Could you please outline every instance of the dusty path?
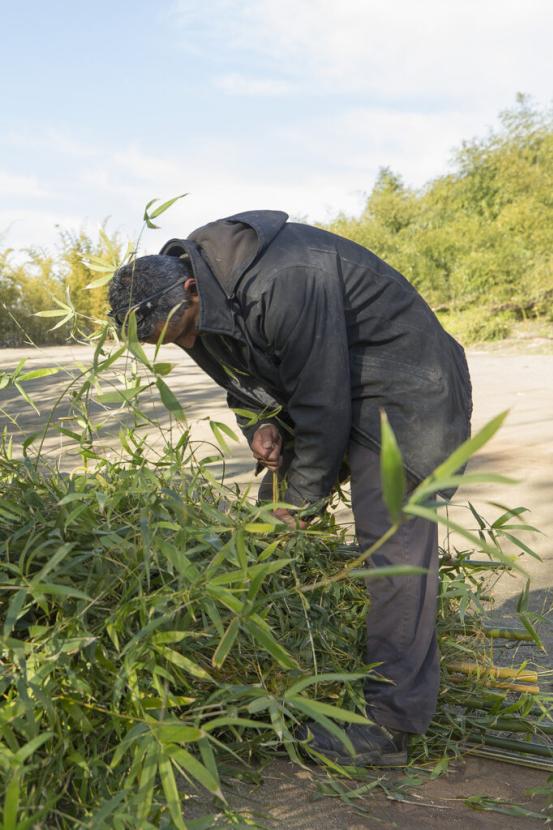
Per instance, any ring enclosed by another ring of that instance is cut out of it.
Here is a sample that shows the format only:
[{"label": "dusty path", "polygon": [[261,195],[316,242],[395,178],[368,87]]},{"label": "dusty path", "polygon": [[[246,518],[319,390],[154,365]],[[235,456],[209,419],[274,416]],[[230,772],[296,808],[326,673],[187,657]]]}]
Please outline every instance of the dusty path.
[{"label": "dusty path", "polygon": [[[526,540],[543,556],[541,562],[529,558],[527,566],[533,580],[532,607],[543,612],[551,608],[550,593],[553,582],[553,354],[508,354],[473,351],[468,354],[474,389],[474,430],[504,409],[511,409],[506,424],[472,463],[473,470],[500,472],[518,480],[511,486],[482,486],[477,489],[462,488],[455,501],[460,503],[470,498],[484,515],[493,515],[495,509],[486,504],[486,500],[530,508],[529,521],[543,531]],[[395,828],[441,828],[446,821],[452,828],[542,827],[537,820],[501,816],[493,813],[474,813],[462,805],[465,797],[480,794],[527,802],[526,789],[545,784],[545,773],[469,758],[449,775],[419,789],[408,804],[389,801],[382,795],[370,799],[371,818],[360,815],[336,799],[318,799],[316,785],[310,773],[299,770],[284,761],[275,761],[266,771],[265,782],[259,790],[235,790],[234,799],[269,817],[272,826],[288,830],[361,830],[378,827],[388,830]],[[168,381],[188,412],[195,440],[212,440],[206,416],[222,421],[235,428],[234,416],[226,408],[224,395],[177,347],[165,347],[163,359],[176,363]],[[59,375],[30,382],[27,387],[42,411],[39,417],[11,391],[0,391],[0,425],[16,417],[24,435],[37,429],[51,416],[56,418],[64,413],[63,403],[52,413],[53,403],[68,383],[67,377]],[[27,369],[60,364],[89,365],[91,352],[84,348],[61,347],[42,350],[0,350],[0,370],[13,367],[21,357],[28,357]],[[252,465],[248,447],[243,439],[227,463],[227,474],[243,486],[252,482]],[[511,614],[521,585],[515,579],[503,579],[496,590],[497,609],[503,618]],[[151,398],[151,415],[164,419],[166,414],[155,398]],[[45,447],[50,454],[63,452],[58,440],[50,440]],[[546,623],[541,631],[552,655],[553,637]],[[458,510],[463,521],[471,524],[467,510]],[[63,463],[70,468],[76,460],[66,454]]]}]

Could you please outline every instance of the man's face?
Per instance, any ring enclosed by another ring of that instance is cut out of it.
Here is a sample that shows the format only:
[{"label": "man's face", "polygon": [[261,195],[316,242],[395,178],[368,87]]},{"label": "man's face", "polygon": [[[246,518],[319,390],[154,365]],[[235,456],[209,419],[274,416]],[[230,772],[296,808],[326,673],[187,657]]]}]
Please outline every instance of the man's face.
[{"label": "man's face", "polygon": [[[141,342],[156,344],[160,339],[164,343],[176,343],[185,348],[192,348],[198,335],[197,328],[199,313],[199,299],[196,288],[196,281],[192,278],[186,278],[182,284],[184,289],[183,300],[186,296],[186,308],[178,304],[174,308],[165,318],[154,303],[158,296],[177,287],[178,282],[132,306],[130,310],[135,312],[137,324],[138,337]],[[125,325],[125,321],[129,312],[125,309],[119,309],[109,313],[120,329]]]}]

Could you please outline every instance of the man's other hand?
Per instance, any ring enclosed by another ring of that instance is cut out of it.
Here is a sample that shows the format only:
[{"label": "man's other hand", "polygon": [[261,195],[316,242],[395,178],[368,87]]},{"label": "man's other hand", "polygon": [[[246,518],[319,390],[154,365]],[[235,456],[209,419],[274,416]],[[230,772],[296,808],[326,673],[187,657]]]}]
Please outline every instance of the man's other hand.
[{"label": "man's other hand", "polygon": [[260,461],[270,470],[274,472],[277,471],[282,461],[282,437],[278,429],[272,424],[266,424],[260,426],[254,434],[251,444],[252,453],[256,459]]},{"label": "man's other hand", "polygon": [[307,522],[296,517],[284,508],[278,508],[273,511],[273,515],[283,523],[294,529],[305,529],[307,526]]}]

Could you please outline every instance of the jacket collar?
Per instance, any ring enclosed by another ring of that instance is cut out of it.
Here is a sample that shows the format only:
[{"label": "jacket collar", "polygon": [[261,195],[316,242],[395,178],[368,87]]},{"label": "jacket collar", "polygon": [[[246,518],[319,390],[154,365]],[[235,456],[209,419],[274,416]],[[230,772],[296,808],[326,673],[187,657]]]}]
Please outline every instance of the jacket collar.
[{"label": "jacket collar", "polygon": [[199,332],[222,334],[236,337],[239,333],[235,321],[231,302],[227,297],[202,256],[199,246],[191,240],[172,239],[161,248],[160,254],[180,257],[187,256],[190,261],[193,275],[196,281],[199,298],[199,315],[198,326]]},{"label": "jacket collar", "polygon": [[189,238],[193,239],[205,237],[209,238],[209,230],[213,228],[213,235],[220,233],[220,227],[232,225],[249,229],[254,232],[256,238],[250,245],[245,248],[243,258],[238,258],[229,273],[215,273],[227,295],[232,296],[238,282],[242,276],[273,240],[288,220],[288,214],[282,211],[264,210],[242,212],[194,231]]},{"label": "jacket collar", "polygon": [[189,256],[197,283],[200,302],[199,330],[235,336],[238,332],[232,309],[232,300],[239,280],[263,253],[287,222],[288,215],[281,211],[262,210],[243,212],[208,224],[193,231],[187,239],[172,239],[161,248],[160,255]]},{"label": "jacket collar", "polygon": [[228,298],[232,297],[241,278],[271,243],[286,223],[289,215],[281,211],[261,210],[240,213],[212,222],[193,231],[187,240],[173,239],[166,243],[161,250],[160,254],[179,255],[178,251],[188,240],[196,243],[204,260]]}]

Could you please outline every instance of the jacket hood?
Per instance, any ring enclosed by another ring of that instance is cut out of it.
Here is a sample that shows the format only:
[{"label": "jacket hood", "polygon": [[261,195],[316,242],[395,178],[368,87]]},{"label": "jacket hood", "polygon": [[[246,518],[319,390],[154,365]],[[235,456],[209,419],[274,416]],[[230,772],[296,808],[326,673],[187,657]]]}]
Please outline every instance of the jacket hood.
[{"label": "jacket hood", "polygon": [[[239,280],[245,272],[265,250],[286,223],[289,214],[279,211],[261,210],[240,213],[208,224],[193,231],[187,238],[198,246],[201,254],[224,291],[227,297],[231,297]],[[169,255],[181,255],[187,246],[183,245],[184,240],[172,239],[164,245],[159,253]]]}]

